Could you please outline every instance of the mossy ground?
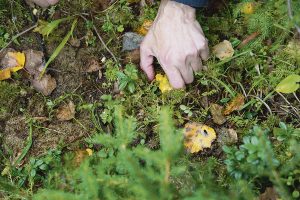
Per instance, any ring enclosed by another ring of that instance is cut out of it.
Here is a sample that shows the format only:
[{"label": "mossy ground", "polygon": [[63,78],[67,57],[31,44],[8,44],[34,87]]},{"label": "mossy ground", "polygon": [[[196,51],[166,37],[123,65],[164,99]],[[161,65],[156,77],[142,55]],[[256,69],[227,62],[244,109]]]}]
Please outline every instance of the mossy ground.
[{"label": "mossy ground", "polygon": [[[285,99],[273,91],[277,84],[287,75],[300,73],[300,61],[297,52],[298,46],[292,46],[287,44],[299,44],[299,35],[295,32],[286,12],[285,0],[265,2],[258,1],[255,12],[249,16],[240,13],[242,5],[229,0],[226,5],[218,4],[211,8],[198,11],[197,16],[210,43],[210,47],[226,39],[234,44],[236,56],[224,63],[213,56],[206,63],[208,70],[196,74],[196,80],[184,90],[175,90],[162,95],[156,83],[149,83],[141,72],[133,94],[127,91],[121,93],[113,91],[117,77],[117,72],[122,70],[127,63],[123,60],[122,43],[122,34],[126,31],[133,31],[142,24],[144,19],[154,19],[158,5],[141,8],[138,3],[127,4],[126,1],[118,1],[107,8],[105,2],[80,0],[68,1],[63,0],[57,5],[45,10],[39,9],[38,18],[49,21],[70,16],[78,17],[79,22],[72,36],[82,42],[78,48],[68,43],[49,68],[49,73],[57,79],[58,86],[51,96],[45,97],[35,92],[23,73],[16,74],[12,80],[0,82],[0,139],[3,143],[0,149],[0,170],[10,166],[9,177],[11,182],[22,187],[22,191],[29,195],[44,185],[51,188],[63,187],[58,183],[59,177],[51,170],[51,179],[44,183],[47,172],[42,172],[38,177],[31,177],[27,164],[30,158],[42,158],[51,150],[51,155],[62,158],[79,149],[92,148],[96,151],[102,147],[89,145],[85,140],[97,132],[112,132],[113,105],[124,105],[126,115],[136,117],[138,136],[134,144],[142,143],[151,149],[159,149],[159,143],[157,123],[158,114],[162,106],[168,106],[172,109],[176,126],[180,128],[187,122],[191,121],[204,123],[218,129],[222,127],[233,128],[238,132],[239,142],[255,124],[271,129],[278,126],[279,122],[284,122],[296,128],[300,127],[299,113],[295,113],[295,109],[299,111],[300,104],[294,95],[284,95]],[[0,45],[4,46],[13,35],[34,24],[36,19],[32,14],[32,9],[19,0],[12,1],[0,0]],[[42,42],[42,38],[36,33],[30,32],[20,37],[11,46],[20,51],[28,49],[43,50],[47,59],[64,36],[70,29],[72,23],[66,22]],[[221,126],[214,124],[209,109],[210,104],[215,103],[224,105],[238,93],[246,95],[246,106],[227,117],[227,122]],[[183,163],[192,167],[204,162],[211,155],[221,162],[214,165],[220,183],[228,186],[225,166],[222,162],[223,156],[221,148],[216,145],[211,149],[194,156],[188,156]],[[59,105],[71,100],[76,104],[76,117],[69,122],[61,122],[56,119],[55,112]],[[28,135],[28,120],[34,125],[33,145],[18,170],[12,169],[12,163],[20,154],[25,146]],[[103,58],[111,60],[111,56],[99,41],[93,27],[97,28],[106,44],[122,64],[120,69],[114,67],[114,61],[101,63]],[[184,193],[189,194],[194,183],[189,182],[191,174],[187,173],[182,179],[174,180]],[[98,72],[86,73],[86,69],[90,60],[96,58],[102,66],[103,77],[99,78]],[[243,48],[236,48],[240,42],[257,30],[261,33]],[[192,111],[191,118],[178,107],[184,104]],[[6,193],[0,191],[0,198],[9,198]],[[264,184],[258,189],[263,191],[270,183]],[[104,95],[111,95],[112,99],[100,98]],[[157,63],[156,70],[162,72]],[[61,149],[63,153],[52,153]],[[279,152],[281,147],[274,143]],[[47,120],[38,121],[40,117]],[[57,185],[48,186],[50,182]],[[21,175],[22,171],[29,174]],[[80,15],[86,17],[86,22]],[[20,141],[15,144],[11,141]],[[297,9],[299,4],[295,3]],[[295,95],[299,95],[299,90]]]}]

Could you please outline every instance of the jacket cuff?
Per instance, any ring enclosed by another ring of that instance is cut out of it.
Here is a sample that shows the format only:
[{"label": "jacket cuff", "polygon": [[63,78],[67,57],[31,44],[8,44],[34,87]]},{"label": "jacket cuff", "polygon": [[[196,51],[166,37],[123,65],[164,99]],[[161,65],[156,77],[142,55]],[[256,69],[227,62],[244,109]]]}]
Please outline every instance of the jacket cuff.
[{"label": "jacket cuff", "polygon": [[173,0],[176,2],[184,4],[195,8],[206,7],[208,4],[208,0]]}]

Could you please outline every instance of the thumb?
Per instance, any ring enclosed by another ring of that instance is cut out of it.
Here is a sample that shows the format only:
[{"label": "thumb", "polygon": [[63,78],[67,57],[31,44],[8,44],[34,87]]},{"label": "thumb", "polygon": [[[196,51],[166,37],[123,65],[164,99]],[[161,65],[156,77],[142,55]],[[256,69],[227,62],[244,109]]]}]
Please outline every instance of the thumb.
[{"label": "thumb", "polygon": [[140,47],[140,64],[141,68],[146,74],[149,80],[152,81],[154,78],[155,74],[153,64],[153,54],[152,56],[151,51],[149,47],[149,46],[144,43],[142,43]]}]

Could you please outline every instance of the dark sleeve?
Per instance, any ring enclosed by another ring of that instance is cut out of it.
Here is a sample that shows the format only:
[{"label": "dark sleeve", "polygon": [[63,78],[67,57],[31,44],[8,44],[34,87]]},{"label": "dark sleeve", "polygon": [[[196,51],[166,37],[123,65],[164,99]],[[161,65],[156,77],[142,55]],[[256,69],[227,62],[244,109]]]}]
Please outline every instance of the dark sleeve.
[{"label": "dark sleeve", "polygon": [[173,0],[179,3],[184,3],[182,4],[188,5],[192,7],[199,8],[199,7],[203,7],[207,6],[208,2],[208,0]]}]

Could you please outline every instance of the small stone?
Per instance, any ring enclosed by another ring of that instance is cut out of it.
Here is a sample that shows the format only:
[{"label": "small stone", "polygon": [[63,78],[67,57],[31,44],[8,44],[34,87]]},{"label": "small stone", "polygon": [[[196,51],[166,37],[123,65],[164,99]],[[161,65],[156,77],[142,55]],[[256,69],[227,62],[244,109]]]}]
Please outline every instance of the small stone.
[{"label": "small stone", "polygon": [[142,41],[144,37],[136,33],[132,32],[128,32],[124,34],[123,39],[123,47],[122,51],[131,51],[139,48],[140,44]]},{"label": "small stone", "polygon": [[119,94],[120,93],[119,84],[117,80],[115,83],[114,81],[113,90],[114,95],[115,94]]},{"label": "small stone", "polygon": [[238,137],[237,132],[233,129],[221,128],[219,132],[219,136],[217,140],[217,142],[221,145],[219,146],[230,145],[237,143],[238,141]]},{"label": "small stone", "polygon": [[223,110],[223,106],[221,106],[217,104],[212,104],[210,108],[210,111],[212,115],[214,123],[219,124],[217,125],[221,125],[225,123],[226,121],[226,119],[222,112]]}]

